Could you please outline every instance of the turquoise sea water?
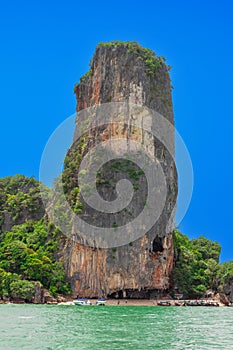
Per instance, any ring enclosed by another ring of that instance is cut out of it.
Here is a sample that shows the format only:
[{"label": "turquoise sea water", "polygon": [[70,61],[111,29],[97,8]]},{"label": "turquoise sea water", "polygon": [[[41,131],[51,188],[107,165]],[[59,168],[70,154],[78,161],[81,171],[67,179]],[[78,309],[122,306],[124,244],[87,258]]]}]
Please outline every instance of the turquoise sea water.
[{"label": "turquoise sea water", "polygon": [[233,349],[233,308],[183,307],[139,307],[123,306],[87,307],[52,305],[0,305],[0,350],[26,349],[30,350],[39,349],[57,350],[62,349],[95,350],[114,349],[160,349],[164,350],[171,349],[196,349],[201,350],[226,349]]}]

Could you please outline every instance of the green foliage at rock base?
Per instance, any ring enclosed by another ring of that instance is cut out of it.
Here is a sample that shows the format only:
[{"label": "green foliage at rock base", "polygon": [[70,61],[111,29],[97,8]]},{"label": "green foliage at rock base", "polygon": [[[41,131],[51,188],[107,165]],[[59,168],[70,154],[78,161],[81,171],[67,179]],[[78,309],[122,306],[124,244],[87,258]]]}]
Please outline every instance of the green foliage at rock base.
[{"label": "green foliage at rock base", "polygon": [[38,281],[46,288],[58,293],[66,293],[70,292],[69,286],[65,279],[65,272],[61,262],[56,260],[56,252],[58,251],[59,245],[63,237],[59,230],[51,223],[45,223],[43,219],[37,222],[29,221],[23,224],[14,226],[11,231],[3,234],[0,246],[0,296],[19,297],[30,300],[29,296],[32,291],[33,281]]},{"label": "green foliage at rock base", "polygon": [[35,289],[35,287],[34,282],[31,281],[18,279],[17,281],[13,281],[11,284],[11,294],[13,298],[20,298],[25,300],[32,301],[34,295]]},{"label": "green foliage at rock base", "polygon": [[172,274],[173,287],[178,289],[183,294],[185,298],[197,298],[201,296],[209,289],[217,291],[219,282],[217,279],[217,274],[220,268],[219,259],[221,248],[217,242],[213,242],[201,235],[199,238],[190,240],[188,237],[175,230],[173,234],[173,239],[175,259],[175,265]]}]

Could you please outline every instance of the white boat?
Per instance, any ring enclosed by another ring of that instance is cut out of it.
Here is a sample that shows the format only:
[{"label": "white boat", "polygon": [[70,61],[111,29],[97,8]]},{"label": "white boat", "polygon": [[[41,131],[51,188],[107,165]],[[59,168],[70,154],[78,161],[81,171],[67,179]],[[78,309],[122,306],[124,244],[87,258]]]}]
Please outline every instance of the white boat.
[{"label": "white boat", "polygon": [[105,306],[106,304],[106,300],[103,298],[98,298],[97,302],[96,303],[97,306]]},{"label": "white boat", "polygon": [[78,298],[73,301],[74,305],[81,306],[88,306],[92,305],[90,301],[90,300],[83,298]]}]

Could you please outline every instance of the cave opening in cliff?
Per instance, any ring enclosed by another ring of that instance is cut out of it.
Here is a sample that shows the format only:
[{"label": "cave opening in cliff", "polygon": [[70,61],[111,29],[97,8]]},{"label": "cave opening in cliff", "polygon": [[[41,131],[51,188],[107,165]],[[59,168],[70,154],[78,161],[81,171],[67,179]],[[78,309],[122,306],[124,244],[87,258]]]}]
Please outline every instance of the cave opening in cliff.
[{"label": "cave opening in cliff", "polygon": [[118,292],[118,297],[119,299],[123,299],[123,291],[121,290],[119,291]]},{"label": "cave opening in cliff", "polygon": [[108,297],[116,299],[123,299],[126,295],[124,297],[124,292],[121,290],[117,291],[119,292],[115,292],[108,295]]},{"label": "cave opening in cliff", "polygon": [[163,242],[162,238],[157,236],[153,241],[152,247],[152,251],[155,253],[159,252],[163,252],[164,248],[163,247]]}]

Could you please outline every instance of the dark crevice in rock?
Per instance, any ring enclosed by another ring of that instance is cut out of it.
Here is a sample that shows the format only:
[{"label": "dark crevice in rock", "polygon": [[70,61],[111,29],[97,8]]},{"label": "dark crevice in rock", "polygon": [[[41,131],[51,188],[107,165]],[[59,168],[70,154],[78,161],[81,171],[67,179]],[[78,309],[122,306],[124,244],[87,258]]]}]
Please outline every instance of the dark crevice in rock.
[{"label": "dark crevice in rock", "polygon": [[155,253],[159,252],[163,252],[164,250],[163,246],[163,242],[162,238],[157,236],[153,241],[153,246],[152,251]]}]

